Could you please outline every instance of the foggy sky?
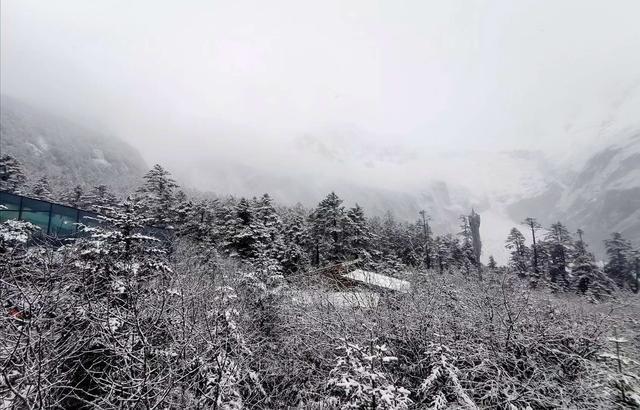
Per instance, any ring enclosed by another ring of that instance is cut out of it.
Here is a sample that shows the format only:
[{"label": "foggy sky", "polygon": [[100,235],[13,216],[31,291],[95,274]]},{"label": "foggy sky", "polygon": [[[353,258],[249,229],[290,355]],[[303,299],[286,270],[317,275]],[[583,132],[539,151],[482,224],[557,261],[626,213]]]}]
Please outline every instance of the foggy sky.
[{"label": "foggy sky", "polygon": [[423,160],[444,151],[531,149],[562,155],[640,125],[640,2],[635,0],[493,1],[190,1],[55,1],[1,0],[1,92],[41,105],[118,136],[140,149],[148,163],[163,162],[193,175],[192,164],[204,164],[222,158],[289,174],[302,167],[326,174],[393,186],[420,172],[438,174],[447,171],[424,168]]}]

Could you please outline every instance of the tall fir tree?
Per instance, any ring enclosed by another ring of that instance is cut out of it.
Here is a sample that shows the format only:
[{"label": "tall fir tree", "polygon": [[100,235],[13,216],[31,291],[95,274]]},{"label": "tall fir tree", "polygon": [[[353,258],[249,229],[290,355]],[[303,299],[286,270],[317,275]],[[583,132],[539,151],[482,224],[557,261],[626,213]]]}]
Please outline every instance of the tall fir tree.
[{"label": "tall fir tree", "polygon": [[176,234],[181,237],[188,237],[196,243],[204,248],[211,248],[218,243],[219,236],[217,220],[215,215],[218,207],[218,200],[205,200],[194,202],[181,196],[180,191],[176,196],[176,205],[174,209],[176,229]]},{"label": "tall fir tree", "polygon": [[316,266],[322,263],[340,261],[344,259],[344,245],[343,241],[344,237],[345,213],[342,201],[333,191],[327,197],[320,202],[309,218],[311,229],[313,244],[313,261]]},{"label": "tall fir tree", "polygon": [[419,214],[421,218],[422,225],[423,243],[423,257],[426,269],[431,269],[432,261],[432,247],[433,249],[432,240],[432,234],[430,226],[429,227],[430,216],[427,215],[425,210],[420,210]]},{"label": "tall fir tree", "polygon": [[573,249],[572,256],[572,267],[571,271],[572,283],[571,288],[578,293],[588,295],[600,299],[612,293],[616,287],[615,283],[597,266],[593,254],[587,250],[587,246],[582,237],[582,230],[578,230],[578,238]]},{"label": "tall fir tree", "polygon": [[616,283],[621,289],[625,288],[630,282],[631,271],[630,256],[632,249],[631,244],[618,232],[611,233],[611,238],[605,241],[605,245],[608,261],[605,267],[605,271]]},{"label": "tall fir tree", "polygon": [[30,190],[30,194],[34,197],[38,199],[49,201],[53,201],[53,196],[48,178],[47,176],[43,176],[38,179],[35,182],[32,186]]},{"label": "tall fir tree", "polygon": [[24,188],[26,182],[26,178],[21,164],[17,159],[12,156],[4,154],[0,158],[0,190],[7,191],[11,193],[20,194]]},{"label": "tall fir tree", "polygon": [[528,263],[530,251],[526,244],[524,235],[515,227],[511,229],[511,230],[505,244],[506,248],[511,251],[510,262],[513,269],[517,271],[522,278],[527,274],[529,263]]},{"label": "tall fir tree", "polygon": [[535,218],[529,217],[522,222],[522,224],[527,226],[530,229],[532,237],[532,247],[531,245],[532,256],[531,267],[532,265],[533,272],[531,276],[531,284],[533,287],[537,286],[540,276],[539,254],[540,252],[536,235],[537,231],[541,229],[542,227]]},{"label": "tall fir tree", "polygon": [[487,266],[488,268],[494,270],[498,268],[497,263],[493,255],[490,255],[488,261]]},{"label": "tall fir tree", "polygon": [[168,227],[173,221],[173,209],[175,205],[175,191],[179,186],[172,177],[170,173],[157,163],[144,177],[144,183],[137,191],[139,203],[143,212],[149,219],[152,225],[160,227]]},{"label": "tall fir tree", "polygon": [[476,256],[473,245],[473,237],[468,217],[464,215],[459,216],[460,224],[460,230],[458,233],[461,239],[459,262],[464,272],[469,273],[472,266],[477,266],[479,261],[476,260]]},{"label": "tall fir tree", "polygon": [[238,256],[244,259],[255,259],[258,254],[257,250],[258,246],[257,241],[257,236],[254,231],[255,219],[250,201],[245,198],[241,198],[234,207],[230,217],[225,222],[226,246],[225,246],[227,253],[231,256]]},{"label": "tall fir tree", "polygon": [[283,260],[284,246],[282,235],[283,227],[281,219],[273,204],[273,200],[268,194],[264,194],[260,199],[254,199],[253,204],[255,218],[254,231],[261,248],[264,253],[264,257],[277,261]]},{"label": "tall fir tree", "polygon": [[569,283],[567,279],[566,274],[568,268],[569,258],[573,250],[574,245],[571,235],[565,226],[561,222],[557,222],[550,227],[545,237],[549,256],[549,273],[551,283],[561,287],[567,287]]},{"label": "tall fir tree", "polygon": [[72,207],[82,209],[86,209],[85,198],[85,194],[83,189],[81,185],[77,185],[72,188],[64,193],[61,198],[61,201],[65,204]]},{"label": "tall fir tree", "polygon": [[283,236],[284,248],[281,262],[285,273],[295,273],[302,269],[306,269],[310,262],[306,250],[310,244],[309,231],[305,221],[307,216],[306,212],[299,203],[293,208],[284,213],[283,224]]},{"label": "tall fir tree", "polygon": [[346,252],[349,257],[353,259],[360,259],[366,264],[371,262],[372,258],[371,251],[371,243],[373,239],[373,235],[371,231],[363,209],[357,203],[354,207],[349,209],[346,214],[345,241]]},{"label": "tall fir tree", "polygon": [[93,187],[88,194],[81,199],[84,205],[94,212],[100,213],[105,212],[117,205],[118,201],[115,195],[107,185],[101,184]]}]

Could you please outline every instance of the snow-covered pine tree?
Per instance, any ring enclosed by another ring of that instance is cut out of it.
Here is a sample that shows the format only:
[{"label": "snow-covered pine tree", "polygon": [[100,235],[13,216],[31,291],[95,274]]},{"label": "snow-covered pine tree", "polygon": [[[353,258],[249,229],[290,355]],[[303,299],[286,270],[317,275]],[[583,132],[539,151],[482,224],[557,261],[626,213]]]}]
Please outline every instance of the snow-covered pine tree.
[{"label": "snow-covered pine tree", "polygon": [[32,184],[29,194],[38,199],[49,201],[53,201],[53,196],[49,182],[48,177],[46,176],[42,176],[34,182],[33,186]]},{"label": "snow-covered pine tree", "polygon": [[100,213],[106,210],[106,209],[114,207],[118,201],[115,195],[107,185],[101,184],[93,187],[88,194],[81,199],[84,206],[95,212]]},{"label": "snow-covered pine tree", "polygon": [[224,221],[224,237],[223,250],[230,256],[236,256],[246,260],[254,259],[258,256],[260,249],[260,244],[256,230],[255,232],[256,224],[253,205],[245,198],[241,198],[231,209]]},{"label": "snow-covered pine tree", "polygon": [[515,227],[511,229],[511,230],[505,244],[506,248],[511,251],[510,262],[511,267],[518,272],[518,274],[522,277],[526,276],[529,264],[529,256],[530,252],[528,247],[526,245],[524,235]]},{"label": "snow-covered pine tree", "polygon": [[574,245],[571,235],[565,226],[560,222],[553,223],[547,232],[545,239],[549,256],[549,273],[551,283],[562,288],[566,288],[569,284],[566,274],[568,268],[569,256],[573,251]]},{"label": "snow-covered pine tree", "polygon": [[464,272],[468,274],[470,271],[472,266],[477,266],[478,262],[475,257],[472,232],[469,223],[468,216],[462,215],[459,217],[460,223],[460,230],[458,233],[461,239],[459,262]]},{"label": "snow-covered pine tree", "polygon": [[461,268],[462,253],[458,239],[453,234],[449,233],[437,238],[440,243],[437,253],[438,263],[442,268],[442,272]]},{"label": "snow-covered pine tree", "polygon": [[531,264],[533,271],[530,282],[533,287],[537,286],[537,284],[540,278],[539,255],[539,251],[538,244],[536,236],[536,232],[542,227],[535,218],[529,217],[522,222],[522,224],[528,226],[531,231],[532,237],[532,245],[531,247],[533,259],[532,258]]},{"label": "snow-covered pine tree", "polygon": [[[122,203],[115,207],[101,209],[104,213],[98,217],[101,225],[92,227],[81,227],[85,234],[78,239],[74,245],[77,251],[72,253],[79,259],[77,266],[86,271],[85,279],[91,278],[95,286],[101,287],[104,292],[111,289],[120,282],[129,284],[141,282],[169,271],[168,267],[164,261],[166,252],[162,247],[158,239],[144,235],[143,231],[148,224],[149,219],[144,216],[138,203],[130,197]],[[92,290],[97,291],[97,287]]]},{"label": "snow-covered pine tree", "polygon": [[622,236],[618,231],[611,234],[611,238],[605,241],[606,252],[608,257],[608,261],[605,267],[605,271],[616,283],[622,290],[631,283],[631,273],[630,254],[632,250],[632,247],[629,241]]},{"label": "snow-covered pine tree", "polygon": [[258,239],[266,253],[268,257],[278,260],[283,260],[284,245],[282,237],[283,227],[281,219],[273,204],[273,199],[266,193],[259,199],[253,202],[254,212],[256,219],[256,228]]},{"label": "snow-covered pine tree", "polygon": [[396,357],[389,355],[388,348],[384,345],[378,345],[371,341],[370,346],[363,346],[343,340],[343,346],[339,346],[340,353],[334,367],[330,372],[331,376],[327,384],[332,397],[326,399],[326,404],[332,408],[349,409],[376,409],[395,410],[408,409],[412,402],[409,396],[409,391],[403,387],[395,385],[391,380],[386,370],[387,367],[397,361]]},{"label": "snow-covered pine tree", "polygon": [[493,255],[490,255],[488,261],[487,266],[488,268],[493,270],[497,268],[497,263]]},{"label": "snow-covered pine tree", "polygon": [[377,232],[377,239],[374,244],[377,246],[378,264],[385,270],[397,271],[402,269],[403,265],[401,255],[402,240],[401,239],[401,229],[400,225],[396,220],[393,214],[388,210],[382,218],[374,218],[372,222],[372,232]]},{"label": "snow-covered pine tree", "polygon": [[218,243],[219,239],[219,235],[216,216],[219,206],[219,200],[204,200],[195,203],[187,199],[182,199],[177,195],[176,207],[174,209],[174,221],[177,235],[181,237],[187,237],[199,244],[207,246],[211,246]]},{"label": "snow-covered pine tree", "polygon": [[307,213],[301,205],[298,204],[293,208],[284,213],[283,220],[283,234],[284,250],[281,262],[285,273],[293,273],[308,266],[310,262],[308,254],[305,250],[310,244],[309,230],[306,224]]},{"label": "snow-covered pine tree", "polygon": [[597,299],[601,299],[614,291],[616,287],[615,283],[596,265],[594,255],[588,251],[586,243],[582,239],[582,231],[579,231],[579,238],[576,242],[572,253],[573,257],[571,265],[571,279],[572,281],[571,288],[578,293],[590,295]]},{"label": "snow-covered pine tree", "polygon": [[366,263],[370,263],[372,258],[371,253],[371,243],[373,236],[363,210],[357,203],[354,207],[349,209],[346,214],[345,241],[346,253],[350,259],[359,259]]},{"label": "snow-covered pine tree", "polygon": [[342,201],[333,191],[327,197],[320,202],[309,218],[313,244],[313,261],[315,265],[326,262],[332,262],[344,259],[344,239],[345,213]]},{"label": "snow-covered pine tree", "polygon": [[0,156],[0,190],[6,191],[13,193],[20,194],[23,189],[26,182],[26,178],[21,164],[17,159],[7,154]]},{"label": "snow-covered pine tree", "polygon": [[145,181],[141,187],[137,189],[138,200],[145,215],[149,218],[152,225],[160,227],[168,227],[173,221],[173,216],[172,212],[175,202],[175,190],[179,187],[168,171],[158,164],[155,164],[151,170],[143,177]]},{"label": "snow-covered pine tree", "polygon": [[447,248],[442,237],[437,235],[433,242],[433,255],[434,253],[435,266],[441,274],[443,273],[446,265]]},{"label": "snow-covered pine tree", "polygon": [[65,192],[64,192],[61,198],[61,202],[69,206],[81,209],[85,209],[86,207],[85,200],[84,202],[85,196],[84,191],[81,185],[77,185]]},{"label": "snow-covered pine tree", "polygon": [[426,269],[431,269],[432,265],[433,241],[431,229],[428,222],[432,219],[427,215],[425,210],[420,210],[419,214],[421,218],[422,226],[423,245],[422,248],[423,257]]}]

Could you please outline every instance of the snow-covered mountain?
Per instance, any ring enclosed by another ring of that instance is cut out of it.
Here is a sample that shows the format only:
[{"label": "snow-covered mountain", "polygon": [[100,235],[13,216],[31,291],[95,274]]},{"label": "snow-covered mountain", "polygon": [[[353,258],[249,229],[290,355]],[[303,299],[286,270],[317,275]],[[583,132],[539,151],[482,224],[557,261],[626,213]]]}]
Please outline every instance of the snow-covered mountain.
[{"label": "snow-covered mountain", "polygon": [[526,216],[536,216],[545,226],[559,219],[573,230],[580,228],[585,231],[585,237],[599,257],[604,257],[603,241],[613,232],[619,232],[636,244],[640,244],[640,133],[627,133],[598,149],[578,168],[577,172],[565,175],[564,181],[551,184],[547,189],[536,194],[513,202],[508,207],[509,216],[516,221]]},{"label": "snow-covered mountain", "polygon": [[[481,233],[484,245],[483,260],[492,255],[501,263],[508,259],[503,243],[511,228],[527,217],[536,217],[545,227],[560,219],[572,230],[583,229],[594,251],[603,257],[602,241],[613,231],[618,231],[640,245],[640,133],[625,136],[604,144],[584,161],[551,159],[541,151],[483,152],[467,151],[420,153],[403,151],[398,147],[376,147],[372,150],[358,138],[316,139],[295,145],[289,157],[290,166],[255,164],[226,156],[223,149],[217,156],[210,152],[202,152],[200,158],[159,160],[169,168],[184,186],[223,195],[253,196],[268,192],[281,203],[291,205],[299,202],[308,207],[315,206],[327,193],[334,191],[343,199],[345,206],[362,205],[370,216],[382,216],[390,210],[398,220],[415,220],[422,208],[430,214],[433,228],[437,233],[458,232],[458,216],[474,209],[482,215]],[[55,185],[106,183],[123,192],[136,185],[147,167],[139,152],[119,139],[92,131],[3,95],[0,122],[1,150],[16,156],[25,166],[29,175],[35,176],[46,173]]]},{"label": "snow-covered mountain", "polygon": [[34,177],[44,174],[48,175],[53,186],[67,186],[71,184],[109,184],[117,191],[124,191],[132,187],[146,170],[147,166],[139,153],[126,143],[111,135],[105,135],[78,125],[40,109],[35,108],[13,98],[2,95],[0,101],[0,145],[2,153],[8,153],[16,157],[25,167],[28,175]]}]

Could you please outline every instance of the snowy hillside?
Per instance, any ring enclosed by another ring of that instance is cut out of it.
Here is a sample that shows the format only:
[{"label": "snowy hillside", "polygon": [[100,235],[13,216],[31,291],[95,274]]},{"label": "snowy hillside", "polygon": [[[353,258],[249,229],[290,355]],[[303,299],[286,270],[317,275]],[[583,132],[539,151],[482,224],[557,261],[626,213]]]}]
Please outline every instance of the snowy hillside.
[{"label": "snowy hillside", "polygon": [[2,152],[15,156],[25,167],[28,175],[33,178],[46,173],[54,186],[73,184],[91,185],[108,184],[118,191],[125,191],[134,185],[147,168],[142,158],[137,151],[124,142],[112,136],[107,136],[93,130],[86,129],[66,120],[27,105],[4,94],[1,98],[0,133]]},{"label": "snowy hillside", "polygon": [[582,227],[598,246],[601,250],[601,241],[612,232],[619,232],[636,244],[640,243],[640,132],[604,149],[593,156],[563,193],[558,205],[559,211],[569,224]]},{"label": "snowy hillside", "polygon": [[580,228],[585,231],[585,236],[598,256],[602,258],[604,250],[602,241],[613,232],[619,232],[635,243],[640,243],[640,134],[630,134],[626,133],[600,148],[582,165],[578,167],[578,172],[574,175],[569,174],[564,179],[568,182],[563,186],[560,182],[549,185],[548,189],[530,197],[515,201],[507,207],[511,219],[521,219],[526,215],[537,217],[545,226],[558,220],[563,221],[572,231]]}]

